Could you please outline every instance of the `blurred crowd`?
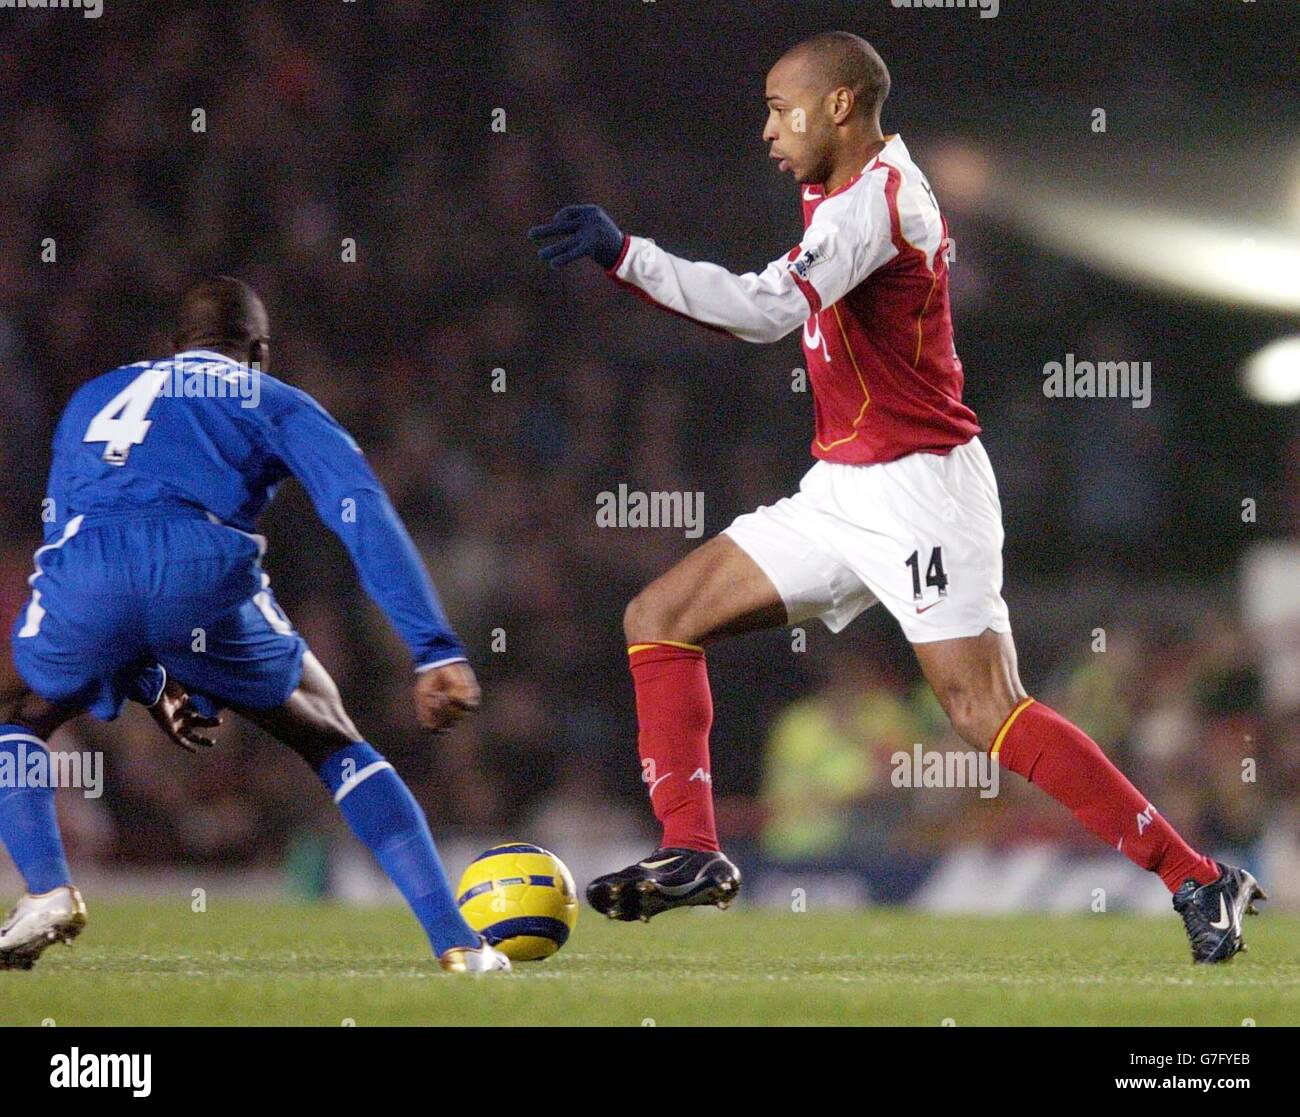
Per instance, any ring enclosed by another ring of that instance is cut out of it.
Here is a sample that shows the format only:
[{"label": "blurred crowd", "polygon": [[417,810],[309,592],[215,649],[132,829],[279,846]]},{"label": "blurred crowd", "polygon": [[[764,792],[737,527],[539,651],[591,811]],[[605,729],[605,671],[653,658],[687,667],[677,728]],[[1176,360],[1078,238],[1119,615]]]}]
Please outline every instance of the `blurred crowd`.
[{"label": "blurred crowd", "polygon": [[[400,0],[317,11],[266,3],[168,5],[150,14],[148,35],[126,20],[9,19],[0,62],[0,598],[7,618],[25,601],[54,420],[78,383],[120,363],[164,355],[178,290],[202,273],[238,274],[259,289],[273,316],[272,371],[311,392],[356,435],[410,527],[482,677],[483,712],[447,738],[422,738],[409,708],[410,660],[359,586],[345,554],[291,483],[266,518],[267,567],[280,602],[338,681],[361,730],[406,773],[436,828],[511,834],[533,823],[607,829],[646,827],[620,621],[625,601],[693,545],[678,529],[599,529],[597,494],[630,488],[704,493],[707,533],[793,489],[808,462],[811,400],[791,388],[798,341],[753,348],[651,310],[590,269],[549,275],[524,233],[567,201],[601,201],[623,224],[672,250],[748,271],[783,253],[800,236],[797,196],[770,168],[760,139],[762,70],[808,28],[789,22],[716,47],[715,65],[737,73],[720,105],[716,77],[683,78],[698,51],[671,28],[622,36],[597,17],[584,36],[559,20],[560,5],[528,4],[431,20],[426,3]],[[1094,733],[1186,833],[1210,844],[1249,845],[1296,793],[1297,724],[1259,700],[1250,645],[1229,618],[1204,617],[1180,640],[1155,640],[1135,615],[1101,655],[1072,633],[1047,631],[1017,609],[1016,587],[1066,587],[1084,571],[1123,586],[1178,578],[1219,589],[1229,615],[1235,562],[1253,539],[1297,532],[1300,447],[1293,424],[1235,404],[1226,310],[1180,307],[1054,258],[955,196],[947,214],[960,250],[951,294],[970,401],[983,421],[1006,515],[1008,597],[1036,652],[1025,681]],[[816,638],[808,654],[792,655],[788,632],[746,639],[713,654],[723,824],[779,857],[838,856],[866,841],[928,849],[971,836],[1076,838],[1067,815],[1016,787],[998,805],[891,794],[882,757],[917,740],[941,748],[945,730],[901,643],[874,619],[868,640]],[[61,800],[74,857],[120,862],[274,863],[298,834],[340,825],[305,765],[243,725],[228,725],[210,755],[173,754],[136,710],[109,726],[78,722],[61,742],[109,750],[105,798]],[[1068,352],[1156,361],[1156,403],[1140,411],[1121,401],[1047,400],[1041,366]],[[902,131],[922,165],[981,137],[946,134],[918,86],[934,43],[881,44],[897,76],[885,129]],[[1268,510],[1257,526],[1240,523],[1240,493]],[[1239,779],[1243,756],[1260,757],[1260,782]]]}]

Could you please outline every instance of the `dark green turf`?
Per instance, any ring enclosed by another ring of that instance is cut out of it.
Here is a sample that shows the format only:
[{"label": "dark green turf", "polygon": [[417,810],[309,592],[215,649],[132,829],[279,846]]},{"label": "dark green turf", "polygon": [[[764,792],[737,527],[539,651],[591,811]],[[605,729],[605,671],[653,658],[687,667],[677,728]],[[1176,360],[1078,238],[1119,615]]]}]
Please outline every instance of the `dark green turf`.
[{"label": "dark green turf", "polygon": [[514,975],[475,979],[440,975],[412,918],[401,908],[371,910],[210,900],[207,913],[192,913],[187,896],[174,903],[94,903],[87,930],[71,949],[52,946],[33,972],[0,972],[0,1023],[14,1025],[206,1024],[267,1025],[503,1024],[880,1024],[941,1025],[1040,1024],[1239,1025],[1248,1017],[1261,1026],[1300,1023],[1300,919],[1270,914],[1248,921],[1250,952],[1225,967],[1192,967],[1180,921],[1108,914],[1074,917],[936,917],[898,909],[823,914],[736,910],[668,913],[647,925],[610,924],[586,908],[567,947],[547,962],[519,964]]}]

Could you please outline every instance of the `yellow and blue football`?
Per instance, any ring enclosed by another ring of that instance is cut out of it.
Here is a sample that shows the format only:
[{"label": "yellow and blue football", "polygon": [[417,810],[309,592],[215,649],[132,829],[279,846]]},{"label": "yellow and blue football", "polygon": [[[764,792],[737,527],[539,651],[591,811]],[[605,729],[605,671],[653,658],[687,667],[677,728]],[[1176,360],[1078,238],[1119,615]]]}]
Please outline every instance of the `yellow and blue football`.
[{"label": "yellow and blue football", "polygon": [[457,888],[458,905],[468,924],[514,961],[542,960],[556,952],[567,940],[577,921],[578,903],[573,879],[567,867],[553,853],[529,843],[507,843],[490,848],[468,865]]}]

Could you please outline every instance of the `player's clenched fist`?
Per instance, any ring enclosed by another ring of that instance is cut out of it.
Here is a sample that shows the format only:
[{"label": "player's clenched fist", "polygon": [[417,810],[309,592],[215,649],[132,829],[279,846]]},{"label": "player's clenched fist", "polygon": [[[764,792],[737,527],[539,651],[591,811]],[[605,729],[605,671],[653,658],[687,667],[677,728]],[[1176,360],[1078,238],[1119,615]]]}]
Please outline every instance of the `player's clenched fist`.
[{"label": "player's clenched fist", "polygon": [[436,731],[446,730],[467,713],[477,709],[480,703],[480,689],[472,669],[466,662],[457,662],[418,674],[415,686],[415,700],[418,718],[423,728]]}]

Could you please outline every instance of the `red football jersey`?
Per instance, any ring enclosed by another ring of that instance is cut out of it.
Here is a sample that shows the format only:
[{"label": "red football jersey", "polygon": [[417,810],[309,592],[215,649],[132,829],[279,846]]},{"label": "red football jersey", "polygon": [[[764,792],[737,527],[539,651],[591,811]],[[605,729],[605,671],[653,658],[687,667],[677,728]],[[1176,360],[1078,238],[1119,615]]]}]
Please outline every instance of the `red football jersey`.
[{"label": "red football jersey", "polygon": [[804,349],[814,396],[815,424],[812,455],[831,461],[861,464],[887,462],[914,452],[943,453],[970,440],[981,431],[974,412],[962,402],[963,370],[954,346],[948,296],[948,271],[951,243],[934,195],[899,136],[894,135],[855,177],[827,196],[820,187],[802,187],[805,234],[799,245],[759,273],[736,275],[716,265],[682,260],[640,237],[629,237],[610,274],[666,308],[754,342],[775,341],[802,325]]},{"label": "red football jersey", "polygon": [[[805,228],[811,228],[818,209],[850,191],[868,191],[869,220],[879,222],[888,239],[873,250],[874,268],[835,303],[823,306],[814,286],[800,276],[812,313],[803,326],[802,339],[814,395],[815,425],[812,454],[825,460],[854,463],[885,462],[917,451],[944,452],[971,439],[981,431],[974,412],[962,402],[963,368],[954,346],[948,291],[949,242],[946,225],[926,181],[895,137],[862,173],[827,196],[817,187],[802,188]],[[856,218],[857,206],[845,210]]]}]

